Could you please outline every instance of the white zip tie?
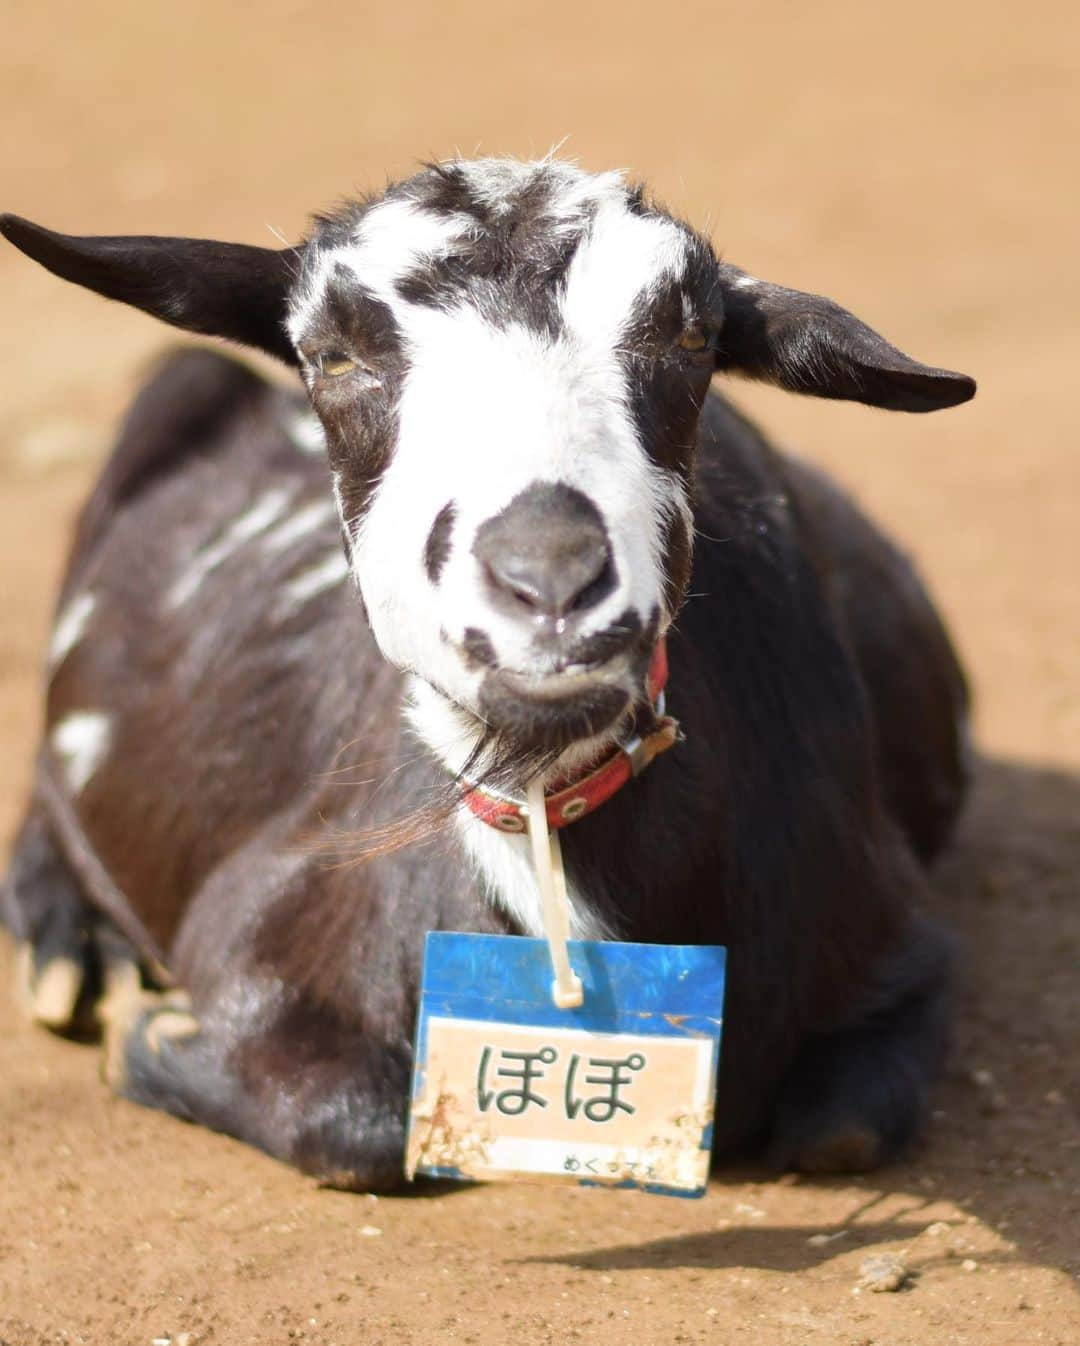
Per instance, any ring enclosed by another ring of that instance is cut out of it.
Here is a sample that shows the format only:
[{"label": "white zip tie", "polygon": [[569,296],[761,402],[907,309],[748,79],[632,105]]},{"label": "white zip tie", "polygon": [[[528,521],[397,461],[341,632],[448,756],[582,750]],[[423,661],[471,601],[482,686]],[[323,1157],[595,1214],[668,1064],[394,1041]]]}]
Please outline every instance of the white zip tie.
[{"label": "white zip tie", "polygon": [[569,904],[565,874],[558,834],[548,829],[544,789],[540,776],[528,784],[526,794],[528,827],[532,848],[534,866],[541,895],[544,925],[555,977],[552,987],[553,1000],[557,1008],[568,1009],[582,1006],[584,995],[582,982],[570,965],[567,943],[569,938]]}]

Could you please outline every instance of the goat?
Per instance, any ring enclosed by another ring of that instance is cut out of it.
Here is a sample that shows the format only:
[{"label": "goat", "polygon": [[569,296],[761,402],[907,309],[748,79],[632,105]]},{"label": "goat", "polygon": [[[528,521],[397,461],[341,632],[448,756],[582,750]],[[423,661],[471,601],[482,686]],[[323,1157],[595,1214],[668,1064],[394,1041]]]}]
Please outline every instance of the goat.
[{"label": "goat", "polygon": [[926,917],[926,866],[945,843],[964,796],[967,687],[946,633],[910,563],[815,469],[781,454],[710,384],[717,371],[770,381],[792,391],[918,413],[971,398],[971,378],[914,362],[836,303],[756,279],[716,256],[708,240],[623,179],[549,159],[447,161],[315,220],[304,243],[280,250],[176,238],[65,236],[5,215],[2,234],[53,273],[188,330],[241,342],[298,367],[307,397],[206,348],[171,355],[140,393],[78,524],[53,632],[44,743],[5,889],[6,922],[22,944],[35,1017],[64,1032],[104,1019],[108,1080],[123,1096],[241,1138],[331,1184],[379,1190],[400,1182],[413,1020],[426,930],[541,934],[537,889],[513,796],[540,771],[555,798],[664,729],[653,682],[665,650],[681,740],[602,803],[559,807],[575,937],[728,945],[730,972],[713,1145],[718,1156],[761,1149],[775,1165],[813,1171],[864,1170],[892,1158],[917,1132],[948,1038],[951,940]]}]

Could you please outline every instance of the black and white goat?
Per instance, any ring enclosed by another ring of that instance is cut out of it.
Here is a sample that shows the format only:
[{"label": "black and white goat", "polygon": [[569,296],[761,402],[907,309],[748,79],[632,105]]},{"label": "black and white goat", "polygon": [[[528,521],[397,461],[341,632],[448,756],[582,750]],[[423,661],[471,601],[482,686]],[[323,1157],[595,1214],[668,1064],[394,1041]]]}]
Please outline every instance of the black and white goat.
[{"label": "black and white goat", "polygon": [[519,821],[499,804],[539,770],[561,792],[619,757],[625,735],[654,736],[659,722],[647,676],[666,640],[669,702],[684,738],[598,808],[565,809],[564,844],[575,936],[728,945],[730,974],[715,1133],[717,1152],[764,1145],[776,1163],[808,1169],[864,1169],[889,1157],[916,1132],[947,1035],[949,943],[924,916],[924,866],[945,842],[964,793],[965,684],[946,635],[909,563],[816,471],[779,455],[709,384],[717,370],[768,380],[794,391],[906,411],[935,411],[973,396],[968,377],[915,363],[835,303],[758,280],[716,258],[708,242],[612,174],[593,176],[560,162],[485,161],[444,163],[317,221],[304,244],[281,251],[187,239],[66,237],[5,215],[3,235],[54,273],[192,331],[250,344],[299,367],[311,403],[207,349],[173,355],[141,393],[78,527],[52,642],[46,727],[35,790],[10,866],[5,918],[27,949],[30,1004],[54,1028],[79,1026],[102,998],[111,1082],[125,1096],[236,1135],[333,1183],[370,1189],[398,1183],[423,933],[434,928],[540,934],[537,891]]}]

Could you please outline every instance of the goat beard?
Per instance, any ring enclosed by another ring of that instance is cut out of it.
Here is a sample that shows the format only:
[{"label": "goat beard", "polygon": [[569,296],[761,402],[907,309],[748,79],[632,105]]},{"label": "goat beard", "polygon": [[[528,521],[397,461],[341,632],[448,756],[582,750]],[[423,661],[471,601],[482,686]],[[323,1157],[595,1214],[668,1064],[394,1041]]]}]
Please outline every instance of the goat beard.
[{"label": "goat beard", "polygon": [[[319,847],[334,853],[337,862],[344,866],[358,865],[376,857],[392,854],[410,845],[434,843],[444,836],[454,814],[462,805],[462,791],[472,789],[513,796],[522,793],[527,782],[539,775],[549,775],[574,742],[528,743],[506,729],[477,721],[478,738],[468,758],[457,775],[447,775],[426,802],[397,819],[339,836]],[[632,724],[636,733],[646,735],[659,726],[653,705],[644,701],[626,711],[600,738],[595,760],[600,761],[620,735],[620,729]],[[586,735],[575,742],[583,742],[597,735]]]},{"label": "goat beard", "polygon": [[539,775],[546,775],[553,770],[569,744],[523,744],[516,735],[490,725],[483,725],[476,744],[458,775],[450,779],[450,791],[455,801],[459,799],[461,790],[469,787],[504,794],[523,793],[527,783]]},{"label": "goat beard", "polygon": [[525,782],[554,768],[566,748],[560,747],[524,747],[502,731],[483,725],[479,739],[459,773],[446,776],[425,802],[397,819],[334,837],[318,846],[340,865],[352,865],[397,852],[408,846],[435,842],[444,836],[456,810],[461,807],[463,790],[471,788],[503,794],[519,793]]}]

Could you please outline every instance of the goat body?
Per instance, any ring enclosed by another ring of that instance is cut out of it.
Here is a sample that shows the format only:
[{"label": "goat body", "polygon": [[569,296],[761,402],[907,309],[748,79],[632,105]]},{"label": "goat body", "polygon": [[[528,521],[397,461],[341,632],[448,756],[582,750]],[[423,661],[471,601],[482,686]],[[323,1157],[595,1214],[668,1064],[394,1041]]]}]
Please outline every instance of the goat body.
[{"label": "goat body", "polygon": [[[949,941],[926,918],[925,866],[945,842],[964,795],[965,684],[947,637],[908,561],[817,471],[781,455],[707,383],[714,367],[734,367],[799,389],[917,410],[970,397],[970,380],[918,366],[834,307],[729,273],[715,332],[695,308],[712,254],[682,225],[691,260],[662,263],[679,281],[678,356],[655,355],[659,270],[630,294],[642,344],[630,363],[635,417],[591,432],[592,478],[574,476],[586,448],[571,439],[556,472],[510,467],[504,496],[476,466],[446,501],[448,474],[429,490],[419,465],[441,410],[418,401],[429,286],[439,318],[481,314],[499,332],[527,301],[501,223],[515,201],[514,238],[535,226],[530,263],[559,278],[559,313],[529,297],[545,361],[590,274],[564,255],[600,236],[610,181],[571,231],[541,191],[551,161],[532,166],[440,166],[414,180],[443,195],[421,217],[469,216],[460,251],[396,277],[394,295],[340,276],[340,250],[369,247],[380,207],[417,201],[418,187],[317,226],[298,279],[279,255],[201,243],[64,239],[5,216],[5,234],[53,270],[194,329],[243,339],[302,363],[312,403],[209,350],[172,355],[140,395],[78,527],[56,621],[40,772],[5,887],[5,919],[30,950],[30,993],[39,1019],[64,1029],[85,1019],[102,996],[111,1083],[126,1096],[237,1136],[330,1182],[369,1189],[399,1182],[423,934],[433,929],[539,933],[537,896],[524,840],[489,828],[460,805],[452,778],[465,767],[506,779],[591,759],[623,724],[648,719],[640,692],[642,661],[667,636],[670,703],[686,738],[562,838],[578,936],[729,946],[729,982],[714,1141],[718,1154],[763,1144],[776,1164],[813,1169],[864,1169],[889,1157],[916,1133],[948,1033]],[[415,546],[393,553],[410,509],[387,505],[407,464],[414,484]],[[669,217],[625,193],[627,218],[646,218],[670,251]],[[581,419],[596,417],[584,365],[568,373]],[[245,270],[231,297],[208,289],[204,267]],[[591,178],[567,169],[558,190],[586,199]],[[620,480],[609,486],[596,464],[615,440]],[[135,991],[135,966],[145,987],[166,974],[182,992]],[[308,344],[312,324],[339,324],[316,354]],[[361,369],[365,382],[346,407],[340,388]],[[446,453],[468,437],[449,423]]]}]

